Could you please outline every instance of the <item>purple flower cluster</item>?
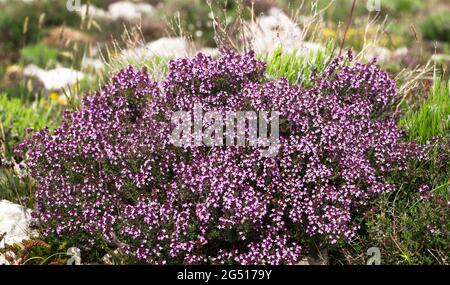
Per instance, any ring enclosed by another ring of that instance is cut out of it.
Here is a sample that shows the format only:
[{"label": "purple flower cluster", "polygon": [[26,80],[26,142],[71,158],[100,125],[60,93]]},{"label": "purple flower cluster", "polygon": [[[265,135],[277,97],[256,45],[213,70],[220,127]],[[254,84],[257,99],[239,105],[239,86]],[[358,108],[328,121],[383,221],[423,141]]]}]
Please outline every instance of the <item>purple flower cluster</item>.
[{"label": "purple flower cluster", "polygon": [[421,200],[429,200],[434,197],[433,192],[430,191],[430,187],[427,185],[421,185],[419,189],[420,197]]},{"label": "purple flower cluster", "polygon": [[[423,159],[426,153],[415,143],[401,143],[402,134],[389,110],[396,95],[395,82],[374,64],[345,63],[343,59],[334,59],[322,73],[315,75],[313,87],[306,89],[283,80],[270,81],[264,76],[265,64],[255,58],[252,52],[241,54],[225,48],[218,59],[200,54],[191,59],[184,58],[171,61],[166,79],[159,84],[150,80],[146,72],[129,67],[118,73],[109,84],[96,93],[85,96],[80,110],[66,114],[62,124],[53,134],[44,129],[22,143],[19,149],[27,154],[27,165],[38,182],[36,214],[49,234],[97,247],[103,245],[118,246],[124,253],[140,262],[155,264],[237,263],[242,264],[294,264],[300,262],[302,250],[300,240],[305,236],[319,238],[332,244],[342,239],[353,239],[358,228],[352,219],[371,199],[381,193],[395,190],[389,175],[405,169],[410,159]],[[172,127],[170,117],[174,110],[192,110],[194,103],[201,103],[204,109],[229,110],[277,110],[280,114],[280,150],[276,157],[261,157],[259,151],[249,147],[205,147],[177,148],[169,143]]]}]

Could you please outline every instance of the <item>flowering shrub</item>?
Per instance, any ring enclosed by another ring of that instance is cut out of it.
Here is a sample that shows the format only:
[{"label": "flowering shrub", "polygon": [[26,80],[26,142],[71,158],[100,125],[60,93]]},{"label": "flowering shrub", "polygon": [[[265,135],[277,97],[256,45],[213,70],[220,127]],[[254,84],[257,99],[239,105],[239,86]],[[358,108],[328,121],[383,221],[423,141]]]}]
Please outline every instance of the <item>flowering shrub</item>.
[{"label": "flowering shrub", "polygon": [[[396,95],[395,82],[374,64],[346,64],[342,58],[334,59],[321,74],[312,78],[312,87],[307,89],[289,84],[287,80],[267,81],[264,74],[265,65],[250,53],[240,54],[225,48],[218,59],[199,54],[191,59],[184,58],[170,61],[168,75],[161,84],[151,81],[146,73],[130,67],[119,72],[109,84],[96,93],[85,96],[80,110],[66,114],[62,124],[53,134],[44,129],[20,145],[19,149],[27,153],[27,164],[38,183],[36,213],[46,230],[45,234],[68,238],[91,247],[117,246],[127,255],[139,262],[156,264],[183,263],[296,264],[300,260],[302,249],[299,243],[301,235],[319,237],[330,243],[353,238],[358,228],[352,219],[369,201],[380,193],[393,191],[395,186],[388,180],[391,174],[405,169],[410,158],[424,159],[424,151],[414,143],[401,143],[402,134],[388,110]],[[172,126],[170,119],[173,110],[190,110],[195,103],[201,103],[205,109],[234,110],[277,110],[280,114],[280,148],[277,157],[261,157],[258,150],[248,147],[201,147],[177,148],[169,143]]]}]

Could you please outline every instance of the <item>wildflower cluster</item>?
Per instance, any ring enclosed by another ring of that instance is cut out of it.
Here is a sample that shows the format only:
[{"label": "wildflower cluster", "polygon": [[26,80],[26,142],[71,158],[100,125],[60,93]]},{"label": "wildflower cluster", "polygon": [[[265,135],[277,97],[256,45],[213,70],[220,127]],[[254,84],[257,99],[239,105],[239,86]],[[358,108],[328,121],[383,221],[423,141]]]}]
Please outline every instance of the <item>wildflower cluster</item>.
[{"label": "wildflower cluster", "polygon": [[[39,185],[36,194],[36,214],[46,230],[45,234],[74,239],[93,248],[106,245],[119,247],[122,252],[140,262],[155,264],[185,263],[294,264],[299,262],[302,251],[299,234],[320,237],[330,243],[353,238],[358,228],[352,219],[372,199],[380,193],[393,191],[395,186],[388,179],[391,173],[404,170],[411,158],[424,159],[424,151],[414,143],[401,143],[402,134],[388,110],[396,95],[395,82],[374,64],[345,63],[339,58],[332,61],[324,71],[312,79],[313,87],[306,89],[283,80],[270,81],[265,78],[265,65],[250,52],[243,55],[225,48],[218,59],[200,54],[191,59],[185,58],[171,61],[164,82],[152,82],[146,72],[129,67],[119,72],[109,84],[96,93],[85,96],[80,110],[66,114],[62,124],[54,133],[42,129],[18,147],[27,154],[26,163]],[[277,110],[280,114],[280,149],[276,157],[262,157],[257,149],[242,146],[177,148],[169,143],[172,126],[170,119],[172,112],[178,110],[190,110],[198,102],[205,109],[234,110]]]}]

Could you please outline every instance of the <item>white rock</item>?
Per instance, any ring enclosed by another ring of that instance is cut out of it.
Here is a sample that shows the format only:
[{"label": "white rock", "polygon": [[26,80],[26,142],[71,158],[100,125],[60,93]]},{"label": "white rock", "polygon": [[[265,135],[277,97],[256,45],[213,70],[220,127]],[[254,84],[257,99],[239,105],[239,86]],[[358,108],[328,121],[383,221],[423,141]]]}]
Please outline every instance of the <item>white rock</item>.
[{"label": "white rock", "polygon": [[4,254],[0,254],[0,265],[11,265],[11,262],[7,260],[12,260],[14,262],[17,258],[14,252],[10,251],[8,251]]},{"label": "white rock", "polygon": [[297,43],[303,41],[301,30],[296,23],[292,21],[289,17],[280,10],[276,8],[271,8],[268,13],[269,14],[257,18],[255,22],[250,27],[252,35],[252,45],[256,52],[271,52],[281,44],[283,45],[284,49],[292,51],[296,47]]},{"label": "white rock", "polygon": [[71,257],[66,262],[67,265],[81,265],[81,251],[79,248],[75,247],[72,247],[67,250],[67,255]]},{"label": "white rock", "polygon": [[20,205],[12,203],[6,200],[2,200],[0,203],[0,234],[6,233],[6,235],[0,243],[0,248],[4,247],[5,243],[11,245],[22,241],[30,238],[33,234],[29,227],[32,219],[31,216],[31,210],[25,208]]},{"label": "white rock", "polygon": [[250,37],[253,49],[257,52],[264,53],[270,53],[281,46],[285,52],[292,52],[296,51],[298,55],[311,52],[315,53],[320,50],[324,50],[323,46],[317,43],[305,42],[303,33],[299,26],[287,15],[280,9],[273,7],[268,11],[267,15],[258,17],[254,23],[250,24]]},{"label": "white rock", "polygon": [[144,16],[148,16],[154,14],[154,8],[152,5],[145,3],[136,3],[125,1],[120,1],[112,4],[108,7],[109,13],[113,19],[124,19],[130,21],[135,21],[139,19]]},{"label": "white rock", "polygon": [[125,58],[132,57],[143,58],[147,57],[151,57],[157,55],[165,57],[178,57],[187,56],[189,48],[189,43],[184,38],[178,37],[172,38],[164,37],[149,43],[143,47],[132,49],[122,51],[121,55]]},{"label": "white rock", "polygon": [[73,69],[62,67],[58,67],[54,69],[50,70],[44,70],[34,65],[28,65],[23,71],[24,76],[34,78],[42,84],[47,91],[55,91],[60,90],[69,86],[75,84],[86,77],[84,73],[77,71]]},{"label": "white rock", "polygon": [[83,4],[80,9],[80,10],[77,11],[80,16],[85,16],[87,15],[95,19],[111,19],[110,15],[109,15],[108,11],[105,10],[97,7],[95,5],[89,4],[91,5]]},{"label": "white rock", "polygon": [[0,265],[10,265],[10,262],[6,260],[6,258],[2,255],[0,253]]},{"label": "white rock", "polygon": [[82,70],[88,69],[91,70],[102,70],[104,67],[104,62],[101,60],[99,59],[84,57],[81,63]]},{"label": "white rock", "polygon": [[137,21],[143,17],[154,15],[155,9],[152,5],[145,3],[135,3],[127,1],[120,1],[112,3],[110,6],[109,4],[108,10],[101,9],[93,5],[88,5],[84,4],[78,12],[79,15],[84,16],[87,14],[92,17],[96,19],[104,19],[112,21],[123,19],[128,21],[133,22]]},{"label": "white rock", "polygon": [[189,45],[186,39],[179,37],[175,38],[171,38],[163,37],[146,45],[146,52],[157,54],[163,56],[173,56],[177,57],[186,56],[188,52]]}]

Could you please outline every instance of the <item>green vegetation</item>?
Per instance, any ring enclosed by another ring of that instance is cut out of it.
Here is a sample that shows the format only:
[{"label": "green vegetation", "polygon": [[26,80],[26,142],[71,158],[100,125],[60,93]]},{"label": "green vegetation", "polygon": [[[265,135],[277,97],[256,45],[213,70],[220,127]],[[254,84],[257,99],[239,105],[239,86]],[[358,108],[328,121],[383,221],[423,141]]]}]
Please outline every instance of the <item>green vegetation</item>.
[{"label": "green vegetation", "polygon": [[296,51],[292,52],[283,52],[282,47],[277,48],[273,53],[259,56],[262,59],[267,63],[266,71],[269,78],[278,79],[284,77],[292,84],[300,84],[305,87],[309,86],[311,76],[313,72],[319,72],[324,69],[333,52],[334,45],[332,41],[330,41],[324,50],[310,51],[307,53],[300,53]]},{"label": "green vegetation", "polygon": [[[362,227],[359,235],[356,240],[349,244],[338,248],[333,252],[334,263],[341,264],[365,264],[367,257],[365,253],[367,249],[374,246],[379,247],[382,255],[382,264],[449,264],[450,260],[450,117],[450,82],[445,82],[439,77],[435,76],[429,95],[417,108],[413,105],[407,106],[408,110],[399,123],[406,128],[406,135],[409,140],[416,140],[423,144],[433,141],[433,145],[429,149],[429,157],[427,161],[413,166],[411,171],[406,177],[392,177],[400,187],[398,191],[382,196],[374,203],[369,206],[370,210],[366,216],[360,218]],[[430,191],[421,191],[421,185],[425,184]]]},{"label": "green vegetation", "polygon": [[14,146],[19,142],[24,139],[29,128],[36,130],[48,127],[51,129],[55,127],[59,119],[59,109],[56,103],[45,100],[36,100],[32,102],[18,98],[10,98],[5,94],[0,94],[0,200],[4,199],[30,207],[33,207],[33,201],[34,179],[25,175],[26,169],[21,169],[14,159]]},{"label": "green vegetation", "polygon": [[26,45],[35,43],[44,36],[47,29],[51,27],[64,25],[69,26],[76,26],[80,24],[79,16],[67,10],[65,1],[42,0],[28,3],[27,2],[17,1],[11,5],[8,0],[6,3],[0,3],[0,34],[0,53],[10,53],[14,54]]},{"label": "green vegetation", "polygon": [[21,50],[21,57],[25,64],[33,64],[38,66],[42,68],[50,67],[54,66],[57,61],[59,53],[57,49],[51,48],[44,44],[38,44],[32,45],[26,47]]},{"label": "green vegetation", "polygon": [[450,43],[450,12],[446,11],[442,12],[429,15],[423,23],[421,27],[423,35],[426,39],[435,41],[439,41],[443,42]]},{"label": "green vegetation", "polygon": [[423,1],[421,0],[404,0],[388,1],[384,0],[381,4],[394,14],[409,13],[415,13],[423,9],[424,5]]},{"label": "green vegetation", "polygon": [[57,111],[54,103],[42,100],[40,102],[36,100],[30,104],[18,98],[14,98],[10,99],[6,94],[0,94],[0,123],[2,126],[2,137],[5,142],[6,157],[13,157],[13,149],[14,145],[23,139],[26,133],[26,128],[31,128],[35,130],[41,129],[47,126],[51,128],[57,123]]},{"label": "green vegetation", "polygon": [[366,250],[374,246],[380,248],[382,264],[402,265],[421,264],[448,264],[450,260],[449,246],[450,242],[450,210],[448,206],[448,194],[450,182],[435,188],[434,197],[429,200],[423,200],[417,192],[405,194],[406,189],[381,197],[364,219],[361,232],[357,239],[348,245],[344,246],[333,252],[334,263],[341,264],[365,264],[367,260]]},{"label": "green vegetation", "polygon": [[435,136],[449,134],[450,130],[450,81],[446,82],[439,78],[435,78],[428,98],[420,105],[419,109],[415,111],[413,110],[409,111],[401,120],[400,124],[408,129],[409,135],[409,139],[417,139],[419,142],[424,143]]}]

